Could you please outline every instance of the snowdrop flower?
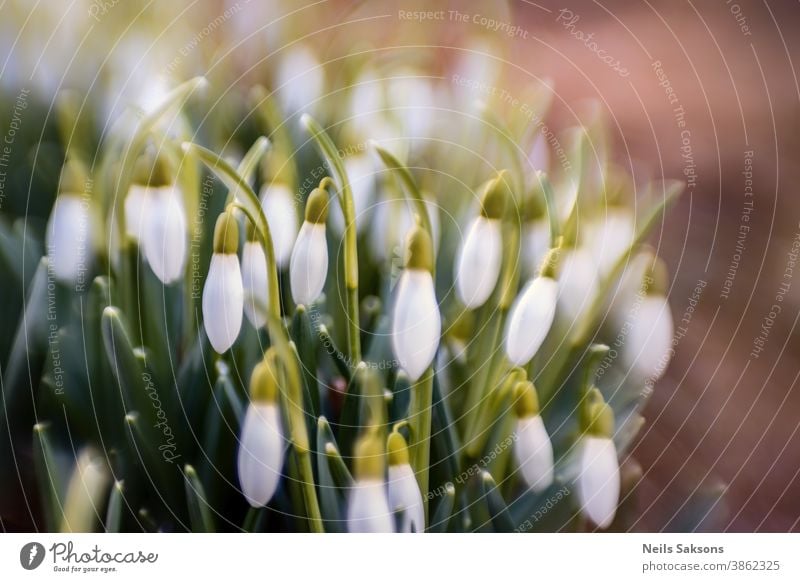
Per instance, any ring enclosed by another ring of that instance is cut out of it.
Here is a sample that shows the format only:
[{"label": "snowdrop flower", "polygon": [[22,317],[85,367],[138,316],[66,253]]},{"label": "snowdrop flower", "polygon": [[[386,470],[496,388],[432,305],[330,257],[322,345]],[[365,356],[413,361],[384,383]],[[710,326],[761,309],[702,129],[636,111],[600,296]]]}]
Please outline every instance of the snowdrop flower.
[{"label": "snowdrop flower", "polygon": [[613,521],[619,500],[621,482],[616,447],[612,439],[614,431],[614,418],[612,410],[603,400],[598,390],[594,387],[587,398],[588,404],[588,424],[585,435],[581,439],[578,449],[579,472],[577,478],[577,492],[583,514],[599,527],[606,530]]},{"label": "snowdrop flower", "polygon": [[163,152],[147,152],[137,160],[133,182],[126,197],[125,206],[125,218],[126,234],[140,243],[145,259],[161,282],[165,284],[173,283],[182,277],[186,262],[188,242],[188,227],[181,193],[175,182],[175,174],[171,164]]},{"label": "snowdrop flower", "polygon": [[481,213],[472,223],[460,248],[455,277],[457,294],[461,302],[469,309],[474,309],[484,304],[496,286],[500,271],[502,258],[502,217],[506,206],[504,178],[502,172],[487,185],[483,198]]},{"label": "snowdrop flower", "polygon": [[268,503],[276,491],[281,475],[284,458],[284,437],[280,412],[277,400],[278,389],[274,365],[269,350],[263,360],[256,365],[252,373],[250,385],[251,401],[247,409],[241,432],[237,461],[238,475],[243,494],[252,507],[263,507]]},{"label": "snowdrop flower", "polygon": [[90,199],[85,192],[87,183],[85,171],[78,161],[70,159],[66,161],[61,173],[59,191],[47,227],[46,241],[49,264],[56,279],[65,283],[74,283],[85,274],[92,257],[92,221]]},{"label": "snowdrop flower", "polygon": [[301,228],[291,257],[290,272],[290,280],[292,293],[294,300],[297,304],[309,305],[318,298],[324,287],[328,266],[328,253],[326,237],[326,222],[328,214],[328,195],[324,190],[317,188],[311,192],[306,205],[305,220]]},{"label": "snowdrop flower", "polygon": [[302,112],[308,112],[318,106],[318,101],[323,95],[325,83],[324,71],[315,54],[306,46],[301,45],[290,48],[279,64],[277,72],[276,84],[280,101],[283,108],[290,116]]},{"label": "snowdrop flower", "polygon": [[541,492],[553,483],[553,450],[551,442],[539,412],[539,403],[535,388],[531,382],[527,381],[518,383],[516,390],[516,401],[515,410],[517,418],[516,425],[516,439],[514,447],[514,455],[524,479],[532,491]]},{"label": "snowdrop flower", "polygon": [[389,507],[384,478],[384,452],[382,443],[380,438],[374,431],[370,431],[358,440],[355,449],[354,474],[355,482],[349,494],[347,514],[348,531],[352,533],[394,533],[393,516]]},{"label": "snowdrop flower", "polygon": [[254,227],[248,223],[248,235],[243,249],[241,271],[242,269],[243,303],[244,312],[251,324],[256,328],[261,328],[266,324],[268,308],[268,277],[265,252],[261,243],[257,240]]},{"label": "snowdrop flower", "polygon": [[633,369],[640,377],[652,382],[658,380],[664,372],[671,357],[674,327],[669,304],[664,294],[666,287],[666,269],[663,262],[657,260],[656,264],[645,276],[640,292],[644,294],[638,307],[634,311],[628,334],[621,352],[623,360],[628,369]]},{"label": "snowdrop flower", "polygon": [[[375,172],[373,163],[371,158],[363,153],[346,157],[343,161],[351,186],[355,211],[356,228],[359,234],[364,231],[365,225],[369,224],[369,216],[372,204],[373,194],[375,190]],[[345,229],[344,219],[339,205],[335,205],[331,217],[331,225],[336,233],[341,234]]]},{"label": "snowdrop flower", "polygon": [[584,248],[575,248],[564,252],[560,265],[558,306],[560,314],[564,317],[567,323],[571,324],[582,317],[592,306],[599,282],[598,266],[592,254]]},{"label": "snowdrop flower", "polygon": [[237,253],[239,238],[237,222],[232,212],[226,210],[218,218],[215,226],[213,252],[208,274],[203,292],[202,306],[205,329],[211,344],[215,351],[221,354],[228,350],[238,337],[241,326],[243,310],[243,284]]},{"label": "snowdrop flower", "polygon": [[268,223],[273,240],[276,262],[279,270],[288,266],[298,231],[298,219],[295,199],[288,185],[282,182],[275,182],[264,186],[261,193],[261,204]]},{"label": "snowdrop flower", "polygon": [[592,254],[601,274],[608,275],[622,255],[632,246],[635,236],[635,220],[631,212],[622,208],[611,207],[588,226],[587,249]]},{"label": "snowdrop flower", "polygon": [[432,277],[433,257],[432,243],[429,234],[417,224],[408,236],[405,270],[398,281],[394,310],[392,333],[393,351],[400,365],[409,376],[412,382],[417,381],[432,362],[439,344],[441,329],[441,320]]},{"label": "snowdrop flower", "polygon": [[388,479],[388,490],[390,509],[394,511],[403,511],[400,532],[405,533],[415,532],[420,533],[425,531],[424,509],[422,497],[415,475],[409,461],[409,455],[406,442],[402,435],[393,431],[388,437],[387,446],[389,460]]},{"label": "snowdrop flower", "polygon": [[506,354],[510,362],[517,366],[524,366],[535,356],[550,330],[556,311],[559,285],[554,276],[559,249],[552,249],[545,260],[539,276],[528,282],[512,305],[505,333],[505,342]]}]

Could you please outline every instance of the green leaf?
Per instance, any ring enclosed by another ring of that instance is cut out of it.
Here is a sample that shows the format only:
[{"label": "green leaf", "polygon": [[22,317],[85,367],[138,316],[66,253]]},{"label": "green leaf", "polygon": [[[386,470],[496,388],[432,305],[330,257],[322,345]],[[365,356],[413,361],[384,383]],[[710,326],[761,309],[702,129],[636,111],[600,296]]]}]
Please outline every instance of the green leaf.
[{"label": "green leaf", "polygon": [[249,182],[256,170],[262,158],[270,146],[270,141],[264,136],[260,136],[254,143],[242,159],[237,168],[237,172],[245,181]]},{"label": "green leaf", "polygon": [[440,500],[435,512],[430,521],[428,531],[432,533],[442,533],[446,532],[450,521],[455,503],[455,489],[452,483],[445,484],[444,494]]},{"label": "green leaf", "polygon": [[106,516],[105,525],[106,532],[113,533],[119,533],[121,529],[122,512],[124,503],[124,481],[115,481],[111,489]]},{"label": "green leaf", "polygon": [[[325,524],[325,530],[331,532],[343,532],[345,529],[342,517],[342,509],[345,503],[345,493],[335,481],[329,456],[325,454],[317,454],[317,470],[319,485],[320,510]],[[328,444],[336,448],[334,435],[327,420],[324,416],[320,416],[317,425],[317,451],[325,451]]]},{"label": "green leaf", "polygon": [[49,434],[50,424],[46,422],[40,422],[33,427],[34,462],[39,491],[45,518],[46,531],[57,532],[63,515],[63,503],[62,498],[65,493],[67,480],[66,476],[62,474],[56,458]]},{"label": "green leaf", "polygon": [[320,394],[317,376],[317,353],[318,345],[313,336],[311,320],[305,307],[299,304],[296,309],[292,323],[292,333],[300,364],[305,390],[304,404],[306,409],[307,418],[311,419],[309,430],[311,441],[315,440],[316,427],[314,421],[321,414]]},{"label": "green leaf", "polygon": [[505,501],[499,491],[491,474],[486,471],[482,471],[481,478],[481,483],[483,490],[484,497],[489,513],[494,531],[504,533],[512,532],[514,529],[513,521],[506,505]]},{"label": "green leaf", "polygon": [[193,467],[187,464],[184,468],[184,483],[191,525],[193,532],[211,533],[215,531],[215,527],[214,522],[204,489]]}]

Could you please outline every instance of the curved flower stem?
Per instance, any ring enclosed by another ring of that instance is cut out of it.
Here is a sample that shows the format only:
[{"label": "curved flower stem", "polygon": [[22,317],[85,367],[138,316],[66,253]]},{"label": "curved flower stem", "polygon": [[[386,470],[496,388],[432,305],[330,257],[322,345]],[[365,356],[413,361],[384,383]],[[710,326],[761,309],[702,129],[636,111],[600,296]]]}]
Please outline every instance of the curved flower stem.
[{"label": "curved flower stem", "polygon": [[293,158],[294,147],[285,122],[278,105],[272,95],[262,85],[257,85],[251,90],[250,97],[252,105],[261,115],[270,133],[269,135],[276,151],[280,156],[279,160],[280,167],[277,168],[277,173],[292,189],[296,189],[298,180],[296,168]]},{"label": "curved flower stem", "polygon": [[348,344],[352,362],[361,362],[361,354],[359,313],[357,235],[355,219],[355,207],[350,183],[343,164],[331,139],[322,127],[309,114],[304,114],[301,119],[301,123],[311,135],[320,152],[339,182],[339,200],[345,223],[345,244],[344,265],[347,296]]},{"label": "curved flower stem", "polygon": [[185,142],[181,147],[188,153],[193,153],[224,182],[236,201],[232,204],[244,213],[254,226],[265,249],[269,293],[268,302],[271,315],[280,319],[280,293],[274,247],[269,226],[258,198],[247,182],[223,159],[212,151],[193,143]]}]

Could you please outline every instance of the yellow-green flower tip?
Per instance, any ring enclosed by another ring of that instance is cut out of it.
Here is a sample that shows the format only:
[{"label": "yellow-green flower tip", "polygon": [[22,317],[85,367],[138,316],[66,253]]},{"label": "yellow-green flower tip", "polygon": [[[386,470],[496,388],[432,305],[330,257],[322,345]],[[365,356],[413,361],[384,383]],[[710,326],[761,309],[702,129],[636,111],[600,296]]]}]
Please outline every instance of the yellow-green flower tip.
[{"label": "yellow-green flower tip", "polygon": [[517,383],[515,390],[516,399],[515,406],[515,411],[518,418],[524,418],[539,415],[539,405],[538,396],[532,382],[527,381]]},{"label": "yellow-green flower tip", "polygon": [[403,436],[397,432],[393,432],[389,434],[387,441],[388,461],[390,466],[394,466],[408,464],[410,463],[408,450],[406,442]]},{"label": "yellow-green flower tip", "polygon": [[225,210],[218,218],[215,226],[214,237],[213,252],[219,254],[236,254],[238,250],[239,237],[238,224],[236,219],[232,212]]},{"label": "yellow-green flower tip", "polygon": [[79,160],[72,158],[67,158],[61,170],[59,185],[59,194],[64,194],[81,195],[86,191],[88,183],[88,175],[85,167]]},{"label": "yellow-green flower tip", "polygon": [[277,401],[278,390],[277,375],[272,361],[266,356],[254,367],[251,377],[250,386],[250,394],[253,401],[273,403]]},{"label": "yellow-green flower tip", "polygon": [[406,258],[406,268],[431,272],[433,267],[433,247],[431,239],[429,235],[425,229],[417,224],[411,231],[408,236],[406,244],[407,253]]},{"label": "yellow-green flower tip", "polygon": [[496,177],[487,184],[482,199],[481,215],[488,219],[501,219],[505,211],[507,195],[506,171],[502,170]]},{"label": "yellow-green flower tip", "polygon": [[556,247],[549,249],[542,262],[539,275],[543,277],[547,277],[553,279],[557,278],[561,248],[560,244],[561,238]]},{"label": "yellow-green flower tip", "polygon": [[246,242],[253,242],[258,241],[258,236],[256,228],[254,224],[249,220],[247,220],[245,228],[246,236]]},{"label": "yellow-green flower tip", "polygon": [[542,181],[547,178],[541,173],[537,172],[536,180],[534,179],[531,189],[524,198],[522,208],[521,217],[524,222],[532,222],[544,218],[546,209],[544,202],[545,199]]},{"label": "yellow-green flower tip", "polygon": [[305,220],[313,224],[325,224],[327,220],[328,214],[329,199],[327,193],[323,190],[319,188],[315,188],[310,194],[306,203],[305,214]]},{"label": "yellow-green flower tip", "polygon": [[355,446],[355,450],[354,471],[356,480],[371,479],[382,479],[384,475],[384,450],[382,440],[376,431],[372,430],[368,430],[363,436],[359,438]]},{"label": "yellow-green flower tip", "polygon": [[161,187],[173,184],[175,180],[175,169],[165,150],[157,150],[153,148],[147,148],[139,157],[135,162],[133,176],[133,183],[151,187]]},{"label": "yellow-green flower tip", "polygon": [[589,402],[587,412],[587,423],[586,432],[591,435],[600,437],[609,438],[613,437],[615,426],[613,410],[602,398],[598,389],[593,388],[589,395]]}]

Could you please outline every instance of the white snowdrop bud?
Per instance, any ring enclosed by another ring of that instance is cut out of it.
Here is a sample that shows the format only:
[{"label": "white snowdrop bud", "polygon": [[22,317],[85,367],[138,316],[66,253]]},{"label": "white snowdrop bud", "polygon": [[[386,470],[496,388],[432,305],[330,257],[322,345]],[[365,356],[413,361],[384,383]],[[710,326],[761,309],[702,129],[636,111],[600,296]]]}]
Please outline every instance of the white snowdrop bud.
[{"label": "white snowdrop bud", "polygon": [[297,304],[309,305],[315,301],[323,290],[327,274],[328,264],[328,253],[326,237],[326,223],[328,212],[328,197],[326,191],[316,188],[310,195],[306,206],[305,221],[301,228],[291,257],[290,270],[290,280],[293,298]]},{"label": "white snowdrop bud", "polygon": [[610,273],[617,262],[633,243],[635,236],[635,223],[633,215],[627,210],[611,207],[588,226],[588,234],[584,245],[594,258],[601,274],[606,275]]},{"label": "white snowdrop bud", "polygon": [[214,237],[214,249],[203,293],[202,303],[204,326],[210,342],[215,351],[221,354],[228,350],[233,344],[238,336],[241,326],[244,304],[244,295],[241,271],[237,254],[238,244],[238,225],[232,212],[226,211],[221,214],[216,223]]},{"label": "white snowdrop bud", "polygon": [[378,435],[373,432],[369,432],[358,440],[355,450],[354,475],[355,482],[349,494],[347,514],[348,531],[352,533],[394,533],[393,515],[390,510],[384,478],[385,463],[383,445]]},{"label": "white snowdrop bud", "polygon": [[134,172],[134,179],[125,200],[125,220],[126,234],[139,241],[146,261],[162,283],[171,284],[182,277],[186,262],[188,242],[188,230],[182,195],[175,183],[175,172],[165,153],[148,150],[137,160]]},{"label": "white snowdrop bud", "polygon": [[248,319],[255,328],[261,328],[266,324],[268,309],[268,277],[265,253],[261,243],[255,240],[249,240],[245,242],[242,254],[242,277],[244,308],[244,312]]},{"label": "white snowdrop bud", "polygon": [[564,252],[560,267],[558,306],[560,315],[564,317],[566,323],[571,324],[582,317],[592,306],[597,290],[599,279],[598,266],[592,254],[585,249],[577,248]]},{"label": "white snowdrop bud", "polygon": [[405,440],[402,435],[393,431],[388,437],[387,446],[389,462],[388,477],[388,490],[390,510],[403,512],[400,532],[405,533],[415,532],[420,533],[425,531],[424,509],[422,496],[414,472],[410,465],[408,450]]},{"label": "white snowdrop bud", "polygon": [[502,259],[502,224],[501,220],[505,210],[506,200],[504,177],[502,172],[487,185],[483,198],[481,215],[474,220],[467,233],[460,248],[455,278],[457,294],[461,302],[469,309],[477,308],[484,304],[496,286],[500,271]]},{"label": "white snowdrop bud", "polygon": [[323,68],[314,53],[309,47],[301,45],[291,47],[279,63],[276,78],[276,87],[279,99],[284,110],[287,114],[292,115],[302,112],[308,112],[319,107],[318,100],[324,95],[325,77]]},{"label": "white snowdrop bud", "polygon": [[392,333],[393,351],[400,365],[414,382],[419,379],[432,362],[439,345],[441,330],[441,318],[435,294],[434,282],[431,274],[433,263],[432,243],[426,231],[417,225],[408,236],[406,266],[398,282],[394,310]]},{"label": "white snowdrop bud", "polygon": [[58,195],[54,204],[47,227],[46,240],[48,257],[52,271],[57,280],[67,283],[74,283],[87,270],[92,257],[92,221],[89,197],[84,194],[86,186],[86,175],[79,163],[74,160],[67,160],[62,170]]},{"label": "white snowdrop bud", "polygon": [[261,194],[261,200],[262,208],[267,219],[273,241],[276,261],[278,268],[282,269],[288,266],[298,231],[298,216],[294,197],[287,184],[276,182],[263,188]]},{"label": "white snowdrop bud", "polygon": [[602,529],[608,528],[614,520],[619,499],[621,483],[616,447],[612,439],[614,428],[613,410],[602,400],[598,390],[594,389],[590,392],[588,412],[589,425],[586,430],[586,435],[581,438],[578,451],[579,471],[577,478],[577,491],[582,510],[585,516]]},{"label": "white snowdrop bud", "polygon": [[671,357],[674,326],[668,301],[664,295],[666,279],[666,270],[660,260],[645,278],[641,292],[645,294],[637,308],[632,309],[632,321],[621,354],[627,369],[633,369],[641,378],[651,381],[659,379],[665,370]]},{"label": "white snowdrop bud", "polygon": [[251,398],[242,427],[237,459],[238,476],[242,491],[249,504],[254,507],[264,507],[273,496],[280,480],[283,465],[285,444],[280,412],[277,402],[277,381],[273,365],[268,355],[257,364],[253,371],[250,384]]},{"label": "white snowdrop bud", "polygon": [[553,450],[551,442],[539,412],[539,404],[535,389],[531,382],[520,382],[515,389],[517,398],[515,409],[517,418],[516,425],[516,440],[514,446],[514,455],[524,479],[533,492],[541,492],[553,483]]},{"label": "white snowdrop bud", "polygon": [[524,366],[535,356],[549,332],[553,322],[556,310],[559,284],[554,278],[554,262],[559,249],[553,249],[546,258],[540,275],[527,283],[512,305],[506,327],[505,338],[506,356],[515,366]]}]

